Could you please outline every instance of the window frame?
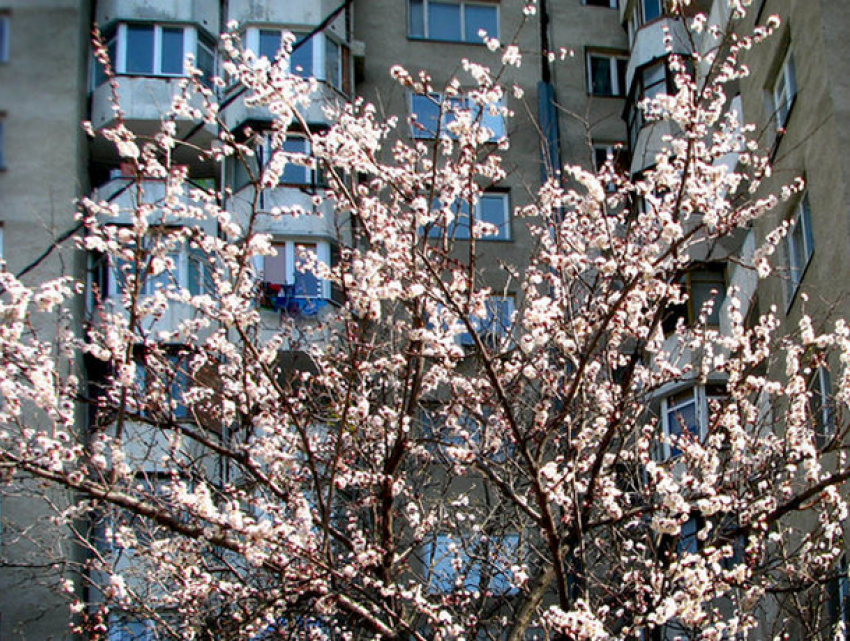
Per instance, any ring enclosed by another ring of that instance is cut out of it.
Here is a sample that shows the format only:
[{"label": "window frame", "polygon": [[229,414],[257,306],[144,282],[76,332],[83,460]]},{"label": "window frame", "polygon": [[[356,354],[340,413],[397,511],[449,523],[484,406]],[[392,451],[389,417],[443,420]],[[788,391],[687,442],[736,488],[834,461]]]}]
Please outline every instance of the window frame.
[{"label": "window frame", "polygon": [[[493,133],[487,143],[496,144],[507,137],[507,123],[501,110],[506,106],[506,97],[502,97],[496,106],[501,112],[495,115],[489,113],[492,104],[482,107],[474,103],[470,104],[469,98],[463,92],[455,96],[446,97],[442,92],[430,92],[426,94],[410,92],[408,100],[408,110],[411,133],[411,137],[416,140],[437,140],[445,137],[455,139],[454,135],[449,131],[448,126],[453,121],[455,109],[467,110],[473,113],[476,118],[480,118],[480,125],[489,128]],[[419,117],[420,111],[415,110],[418,101],[424,101],[429,110],[437,110],[435,114],[428,115],[425,120]],[[423,122],[437,115],[436,130],[432,131],[425,127]],[[452,104],[451,108],[445,107]]]},{"label": "window frame", "polygon": [[[444,233],[452,239],[457,240],[467,241],[472,239],[472,225],[483,220],[482,215],[483,201],[499,199],[502,206],[502,222],[497,225],[498,229],[497,234],[488,234],[477,237],[476,241],[511,241],[511,208],[509,191],[484,191],[475,199],[471,220],[468,211],[468,201],[458,201],[452,205],[453,209],[457,206],[455,219],[448,228],[433,224],[428,228],[428,238],[442,238]],[[441,206],[438,200],[434,204],[436,209]],[[465,218],[466,222],[462,222]]]},{"label": "window frame", "polygon": [[[682,455],[682,450],[670,442],[671,437],[683,434],[687,430],[702,442],[707,437],[709,402],[725,400],[726,396],[718,392],[720,386],[709,384],[707,385],[696,385],[672,392],[661,398],[661,411],[663,439],[661,443],[661,461],[674,460]],[[688,426],[679,424],[681,429],[671,432],[671,415],[692,403],[694,407],[695,432]]]},{"label": "window frame", "polygon": [[[510,561],[518,556],[522,543],[520,535],[514,532],[488,535],[486,541],[488,557],[485,561],[477,557],[481,554],[477,548],[471,555],[463,544],[471,540],[481,540],[480,534],[458,537],[446,532],[437,532],[421,545],[421,558],[426,585],[430,594],[449,594],[458,589],[474,592],[481,589],[482,570],[486,567],[498,569],[498,574],[491,573],[486,588],[487,593],[497,596],[509,596],[517,593],[519,589],[511,585],[513,575]],[[497,546],[496,551],[501,554],[491,556],[489,552],[493,542]],[[456,568],[454,564],[455,557],[461,560],[461,568]],[[460,587],[456,586],[461,574],[465,577]],[[452,545],[457,549],[457,555],[453,554]]]},{"label": "window frame", "polygon": [[[306,78],[314,78],[332,87],[336,90],[346,95],[351,95],[351,72],[349,68],[351,58],[350,49],[347,43],[325,32],[320,32],[312,35],[304,46],[310,48],[311,69],[307,72],[299,73],[294,69],[290,69],[293,74]],[[278,32],[281,41],[285,33],[291,33],[295,38],[295,43],[301,42],[310,33],[284,26],[273,26],[264,25],[247,27],[245,38],[245,46],[260,57],[260,37],[262,32]],[[329,46],[336,46],[339,51],[336,78],[328,79],[328,58],[327,51]]]},{"label": "window frame", "polygon": [[819,450],[831,441],[836,432],[835,409],[834,397],[830,372],[826,365],[819,365],[814,369],[809,380],[808,388],[809,396],[808,409],[811,415],[812,427],[815,434],[815,440]]},{"label": "window frame", "polygon": [[[110,52],[110,63],[116,76],[159,78],[186,78],[185,66],[186,56],[193,54],[196,68],[200,59],[198,53],[202,47],[211,56],[212,68],[205,71],[207,80],[217,73],[217,58],[214,40],[205,37],[199,29],[193,25],[150,22],[121,22],[105,39],[106,45]],[[147,71],[128,71],[128,35],[130,27],[148,27],[153,29],[151,70]],[[183,58],[180,73],[164,72],[162,67],[163,57],[163,30],[178,29],[182,30]],[[92,78],[93,89],[102,85],[106,79],[99,62],[94,60],[95,69]]]},{"label": "window frame", "polygon": [[[511,336],[513,328],[512,318],[516,310],[516,302],[514,294],[495,295],[489,296],[486,304],[487,310],[487,317],[482,317],[470,315],[470,320],[477,334],[485,344],[496,348],[503,340]],[[473,335],[467,331],[464,326],[464,330],[457,335],[457,342],[464,347],[473,347],[475,343]],[[498,315],[493,312],[498,307]]]},{"label": "window frame", "polygon": [[793,52],[789,46],[784,54],[783,60],[771,85],[771,93],[773,112],[777,130],[785,130],[794,106],[799,89]]},{"label": "window frame", "polygon": [[[628,54],[620,52],[610,52],[591,49],[586,49],[587,94],[596,97],[625,98],[628,94],[627,79],[626,75],[629,58]],[[610,93],[596,92],[594,88],[593,62],[594,58],[607,61],[609,78],[612,90]],[[621,62],[624,67],[620,69]]]},{"label": "window frame", "polygon": [[[413,0],[407,0],[407,27],[408,39],[413,40],[444,42],[478,45],[485,45],[484,40],[476,35],[476,39],[470,40],[466,39],[466,8],[470,6],[492,8],[495,12],[496,33],[488,33],[487,37],[499,39],[501,31],[501,6],[495,2],[468,0],[414,0],[421,6],[422,14],[421,18],[422,26],[422,35],[413,33]],[[431,37],[430,33],[429,14],[429,7],[432,2],[443,5],[457,5],[459,9],[459,39]]]},{"label": "window frame", "polygon": [[275,302],[270,301],[267,285],[280,285],[279,290],[285,287],[293,288],[291,294],[284,294],[288,301],[332,301],[331,282],[312,274],[316,280],[318,291],[316,295],[305,294],[294,291],[298,284],[297,269],[299,246],[311,246],[315,247],[317,261],[327,266],[332,264],[332,250],[330,242],[312,238],[278,238],[271,241],[277,252],[277,247],[283,247],[283,283],[278,283],[266,278],[266,260],[278,258],[277,255],[260,257],[257,267],[257,273],[263,289],[263,300],[261,306],[268,309],[277,309],[284,312]]},{"label": "window frame", "polygon": [[[795,206],[790,218],[790,224],[785,239],[786,266],[788,270],[788,277],[786,281],[786,302],[787,310],[791,308],[801,284],[815,251],[814,233],[811,218],[811,211],[808,194],[804,193]],[[801,250],[800,254],[796,253],[798,248]]]}]

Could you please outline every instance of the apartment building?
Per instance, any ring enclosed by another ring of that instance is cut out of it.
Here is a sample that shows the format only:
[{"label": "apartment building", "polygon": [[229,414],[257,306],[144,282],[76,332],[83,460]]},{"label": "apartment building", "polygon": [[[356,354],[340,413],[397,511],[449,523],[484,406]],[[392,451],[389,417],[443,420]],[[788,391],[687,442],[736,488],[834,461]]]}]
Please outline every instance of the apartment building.
[{"label": "apartment building", "polygon": [[[460,93],[448,98],[463,105],[463,89],[474,85],[459,66],[462,58],[499,69],[500,57],[485,46],[481,33],[518,46],[524,57],[521,68],[504,67],[500,81],[517,89],[502,99],[513,119],[487,114],[495,148],[506,139],[510,148],[500,150],[508,177],[487,187],[477,205],[460,210],[455,236],[461,248],[476,218],[494,224],[498,230],[479,245],[479,271],[495,293],[491,315],[506,320],[520,298],[500,264],[523,265],[533,238],[512,212],[529,202],[543,178],[557,176],[564,163],[598,168],[609,160],[635,176],[652,167],[670,125],[645,121],[638,102],[674,90],[669,55],[691,56],[694,46],[681,21],[666,14],[664,0],[539,0],[536,14],[524,14],[521,0],[287,0],[199,0],[176,3],[135,0],[8,0],[0,6],[0,241],[8,270],[18,274],[74,226],[74,199],[92,192],[128,211],[140,202],[153,204],[165,197],[163,181],[131,175],[112,145],[83,138],[78,123],[88,118],[96,129],[114,123],[113,88],[90,55],[88,30],[96,22],[109,49],[126,126],[143,136],[157,131],[181,78],[186,54],[207,76],[216,74],[216,41],[225,26],[235,22],[245,46],[260,56],[275,58],[285,30],[295,34],[294,70],[319,81],[318,96],[284,144],[284,152],[311,155],[304,127],[319,131],[330,124],[321,106],[362,96],[383,114],[402,117],[398,133],[407,139],[434,140],[442,124],[439,108],[452,77],[460,78]],[[731,284],[740,289],[751,316],[774,305],[793,324],[804,307],[819,318],[846,312],[849,224],[842,147],[850,98],[841,51],[850,29],[839,0],[761,0],[742,27],[762,24],[774,13],[784,18],[777,37],[752,57],[750,75],[731,104],[747,122],[756,122],[774,155],[774,176],[767,188],[800,176],[807,187],[762,224],[695,259],[698,266],[683,277],[692,301],[680,314],[692,319],[703,304]],[[238,220],[279,207],[301,207],[318,215],[295,218],[260,218],[277,251],[256,268],[262,275],[261,315],[272,335],[282,314],[298,316],[307,327],[322,316],[337,294],[329,284],[299,269],[300,262],[312,259],[331,265],[351,229],[337,224],[332,204],[312,198],[325,184],[318,164],[289,165],[277,187],[257,194],[250,175],[273,155],[272,112],[246,103],[238,90],[223,88],[217,94],[226,128],[255,149],[255,165],[226,162],[223,168],[194,152],[178,151],[192,183],[217,189]],[[11,534],[46,517],[27,501],[2,493],[3,556],[11,565],[0,570],[0,638],[63,638],[69,616],[63,601],[31,579],[31,556],[25,540]],[[65,272],[86,278],[91,290],[79,319],[92,320],[93,303],[108,304],[118,293],[118,276],[94,256],[81,256],[66,242],[26,274],[31,283]],[[652,405],[666,431],[674,432],[679,416],[691,417],[686,429],[700,434],[707,404],[723,385],[720,379],[701,385],[684,385],[662,391]],[[732,257],[748,259],[769,228],[785,220],[790,228],[783,247],[786,272],[761,284]],[[192,291],[210,286],[189,248],[176,257],[176,277]],[[433,91],[418,95],[390,78],[393,65],[430,74]],[[156,638],[149,622],[110,620],[110,640]],[[202,148],[220,135],[216,127],[177,120],[177,136]],[[738,25],[723,0],[701,0],[690,5],[724,28]],[[843,583],[830,586],[828,616],[850,622]],[[812,377],[813,399],[829,399],[831,384],[829,362]],[[65,537],[37,527],[58,541],[50,570],[61,570]],[[724,328],[724,301],[718,300],[711,324]],[[179,324],[186,312],[176,305],[162,327]],[[825,401],[818,406],[828,436],[833,418]],[[497,333],[508,327],[500,320],[492,325]],[[174,220],[161,222],[172,227],[190,223]]]}]

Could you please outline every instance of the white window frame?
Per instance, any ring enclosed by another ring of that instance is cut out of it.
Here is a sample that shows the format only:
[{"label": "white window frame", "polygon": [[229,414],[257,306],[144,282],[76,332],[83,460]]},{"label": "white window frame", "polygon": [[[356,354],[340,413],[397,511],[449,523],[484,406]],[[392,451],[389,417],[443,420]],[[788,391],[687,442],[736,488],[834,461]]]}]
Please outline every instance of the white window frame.
[{"label": "white window frame", "polygon": [[[312,72],[309,76],[326,83],[340,91],[344,90],[346,56],[343,49],[347,49],[347,45],[343,42],[322,32],[313,35],[303,47],[310,47]],[[259,56],[260,46],[260,31],[276,31],[280,33],[281,39],[285,33],[292,33],[296,42],[308,33],[294,28],[262,25],[250,27],[246,30],[245,42],[246,48],[250,50]],[[332,44],[339,48],[339,65],[336,78],[327,78],[327,47]]]},{"label": "white window frame", "polygon": [[[311,155],[312,147],[309,139],[304,135],[297,132],[286,132],[286,140],[277,148],[272,148],[272,138],[271,134],[265,136],[262,147],[262,162],[263,170],[270,162],[275,153],[285,154],[293,156],[302,155],[309,160],[309,165],[304,165],[287,162],[287,167],[291,165],[304,173],[304,181],[287,182],[283,180],[285,174],[281,174],[280,186],[285,187],[289,186],[294,187],[311,188],[317,186],[319,175],[316,159]],[[304,142],[305,148],[303,152],[285,150],[286,141],[297,140]]]},{"label": "white window frame", "polygon": [[[217,67],[217,55],[213,44],[205,42],[195,27],[180,24],[140,23],[120,23],[114,32],[106,43],[106,47],[110,47],[114,41],[114,59],[110,61],[115,74],[133,77],[176,78],[186,77],[185,71],[182,67],[180,73],[166,73],[162,71],[162,37],[163,29],[181,29],[183,33],[184,66],[186,55],[194,55],[196,67],[199,59],[198,53],[201,48],[206,49],[212,59],[211,75],[215,75]],[[134,72],[128,71],[127,59],[128,49],[128,30],[130,26],[152,27],[154,31],[153,36],[153,68],[148,72]],[[93,89],[102,84],[103,80],[100,64],[95,59],[91,82]]]},{"label": "white window frame", "polygon": [[788,273],[786,294],[787,298],[786,302],[789,309],[792,304],[814,252],[814,239],[808,195],[803,194],[796,206],[785,240],[785,248]]},{"label": "white window frame", "polygon": [[[430,140],[443,137],[454,138],[446,126],[452,122],[454,109],[470,110],[474,113],[480,106],[476,104],[470,104],[469,100],[465,95],[461,94],[447,98],[442,93],[434,92],[427,94],[419,94],[410,92],[409,97],[409,114],[415,118],[415,122],[411,122],[411,137],[415,139]],[[502,97],[498,104],[494,105],[490,104],[483,108],[480,118],[480,124],[493,132],[488,142],[497,142],[504,139],[507,135],[507,126],[503,112],[506,98]],[[422,126],[422,120],[416,110],[416,104],[418,100],[426,100],[435,108],[440,110],[438,132],[432,132]],[[443,104],[447,101],[458,105],[450,109],[444,109]],[[496,115],[490,112],[493,106],[497,111]]]},{"label": "white window frame", "polygon": [[0,13],[0,63],[5,63],[9,62],[10,54],[10,30],[11,22],[9,13]]},{"label": "white window frame", "polygon": [[[455,212],[456,218],[446,231],[447,235],[456,240],[470,240],[472,236],[472,226],[482,221],[482,209],[484,200],[500,200],[502,207],[502,221],[497,225],[498,231],[494,234],[482,234],[476,239],[486,241],[506,241],[511,240],[511,233],[510,222],[511,218],[510,195],[508,191],[485,191],[474,202],[472,221],[460,203],[456,203],[457,211]],[[440,238],[443,234],[443,227],[435,225],[429,229],[429,237]],[[434,202],[436,206],[440,206],[438,202]]]},{"label": "white window frame", "polygon": [[[312,238],[288,238],[284,239],[273,239],[272,246],[283,246],[285,263],[284,268],[284,285],[294,286],[296,282],[296,255],[297,247],[301,245],[310,245],[316,247],[316,259],[325,266],[331,266],[331,249],[330,242]],[[316,296],[299,296],[299,298],[326,300],[331,300],[331,282],[316,276],[319,283],[320,294]],[[259,257],[260,259],[255,266],[256,271],[263,283],[270,282],[265,280],[265,257]]]},{"label": "white window frame", "polygon": [[772,97],[777,129],[784,129],[787,123],[797,95],[798,89],[793,52],[789,48],[785,55],[781,66],[772,86]]},{"label": "white window frame", "polygon": [[[638,0],[638,5],[637,10],[641,26],[649,22],[663,18],[665,14],[665,0],[657,0],[660,9],[659,16],[647,20],[646,15],[646,0]],[[651,1],[656,2],[656,0]]]},{"label": "white window frame", "polygon": [[[515,297],[509,294],[503,296],[499,295],[489,296],[487,302],[487,317],[470,316],[470,320],[477,333],[486,344],[490,343],[495,348],[506,338],[510,335],[513,328],[513,315],[516,310]],[[459,344],[466,347],[475,345],[473,336],[465,330],[465,325],[463,330],[457,337]],[[500,309],[498,317],[491,312],[491,304],[500,307],[504,305],[505,309]],[[507,319],[507,327],[500,324],[503,318]]]},{"label": "white window frame", "polygon": [[812,414],[812,425],[815,432],[815,436],[819,446],[828,443],[835,433],[835,427],[834,400],[830,373],[826,366],[822,365],[815,369],[809,384],[810,400],[809,409]]},{"label": "white window frame", "polygon": [[[623,61],[628,63],[628,55],[590,50],[589,49],[586,53],[587,94],[598,97],[609,97],[622,98],[626,96],[627,90],[627,86],[620,87],[620,79],[618,71],[618,61]],[[608,61],[612,92],[610,93],[595,93],[593,86],[593,79],[592,66],[591,62],[593,58],[602,59]]]},{"label": "white window frame", "polygon": [[473,6],[492,8],[495,10],[497,33],[488,33],[487,37],[499,39],[501,28],[500,5],[493,2],[480,2],[465,0],[435,0],[441,4],[454,4],[460,6],[460,23],[459,28],[461,36],[459,40],[434,38],[430,35],[429,14],[429,4],[434,0],[421,0],[423,14],[422,18],[423,30],[423,36],[411,33],[411,18],[412,12],[410,0],[407,2],[408,18],[408,38],[418,40],[430,40],[442,42],[456,42],[468,44],[481,45],[485,44],[483,39],[465,40],[466,28],[466,7]]},{"label": "white window frame", "polygon": [[691,403],[695,404],[695,417],[698,434],[694,435],[702,442],[706,436],[709,414],[709,402],[724,399],[722,395],[709,394],[705,386],[697,385],[692,387],[669,394],[661,399],[662,426],[664,438],[662,444],[662,460],[676,459],[681,453],[674,451],[674,447],[670,441],[673,434],[682,434],[684,429],[671,431],[671,416],[678,410]]},{"label": "white window frame", "polygon": [[[171,284],[190,291],[190,274],[189,270],[190,256],[197,251],[184,246],[179,251],[171,252],[167,255],[174,261],[174,268],[160,273],[155,276],[148,275],[140,292],[142,296],[151,296],[160,288]],[[123,291],[122,283],[124,278],[120,265],[109,264],[107,268],[105,264],[102,269],[108,269],[107,280],[107,292],[101,292],[102,299],[117,299]],[[198,290],[197,295],[206,293],[208,288],[210,267],[202,258],[199,263],[201,269],[199,273]],[[102,260],[109,260],[105,255]]]}]

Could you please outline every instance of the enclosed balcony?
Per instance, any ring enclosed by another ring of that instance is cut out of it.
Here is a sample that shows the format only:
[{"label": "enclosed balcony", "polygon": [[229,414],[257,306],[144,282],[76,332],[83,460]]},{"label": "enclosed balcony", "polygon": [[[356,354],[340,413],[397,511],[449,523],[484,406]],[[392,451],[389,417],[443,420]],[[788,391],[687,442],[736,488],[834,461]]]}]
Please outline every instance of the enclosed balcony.
[{"label": "enclosed balcony", "polygon": [[[206,30],[192,25],[177,25],[169,23],[129,23],[119,22],[104,31],[111,66],[117,81],[117,102],[130,130],[143,135],[158,131],[163,117],[170,109],[185,76],[185,64],[188,56],[192,56],[196,67],[202,71],[206,79],[211,79],[216,73],[216,42]],[[114,124],[116,117],[115,97],[102,65],[95,63],[92,72],[91,121],[96,129]],[[203,145],[213,140],[216,132],[212,126],[204,125],[193,134],[192,143]],[[194,127],[195,122],[188,119],[178,119],[178,137]],[[201,100],[196,98],[194,106],[201,106]]]},{"label": "enclosed balcony", "polygon": [[[353,66],[351,49],[347,41],[330,30],[308,36],[310,28],[293,26],[281,27],[260,25],[246,28],[243,35],[245,47],[258,57],[273,61],[279,58],[283,50],[284,38],[291,34],[295,39],[289,63],[290,72],[304,78],[314,78],[319,82],[316,91],[309,105],[302,108],[301,115],[305,121],[315,124],[327,124],[327,117],[324,110],[325,106],[347,102],[353,93]],[[272,111],[265,106],[250,106],[245,102],[250,95],[237,85],[229,90],[222,103],[222,116],[227,127],[232,130],[247,122],[271,122],[274,118]]]},{"label": "enclosed balcony", "polygon": [[[164,180],[144,179],[140,180],[127,176],[128,172],[117,169],[112,171],[112,178],[93,192],[92,198],[97,201],[105,201],[117,208],[117,216],[103,217],[101,224],[132,225],[135,212],[140,205],[155,205],[153,213],[149,218],[149,224],[177,227],[190,226],[199,228],[209,234],[215,234],[217,229],[217,221],[203,217],[203,204],[190,199],[189,191],[193,189],[207,190],[215,186],[209,181],[187,181],[178,188]],[[164,206],[168,203],[168,214],[155,207]]]}]

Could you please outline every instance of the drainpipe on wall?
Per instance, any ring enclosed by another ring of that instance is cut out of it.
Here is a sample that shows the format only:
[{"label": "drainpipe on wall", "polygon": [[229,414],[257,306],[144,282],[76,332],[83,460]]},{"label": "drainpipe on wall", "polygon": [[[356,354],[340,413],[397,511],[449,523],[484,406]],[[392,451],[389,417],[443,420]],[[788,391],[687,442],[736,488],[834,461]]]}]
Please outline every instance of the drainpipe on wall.
[{"label": "drainpipe on wall", "polygon": [[538,83],[538,118],[541,134],[541,177],[544,182],[549,179],[560,177],[561,161],[561,152],[558,115],[556,107],[556,97],[554,85],[552,81],[551,64],[549,60],[550,45],[549,38],[549,18],[547,4],[547,0],[538,0],[538,8],[540,19],[541,64],[541,79]]}]

